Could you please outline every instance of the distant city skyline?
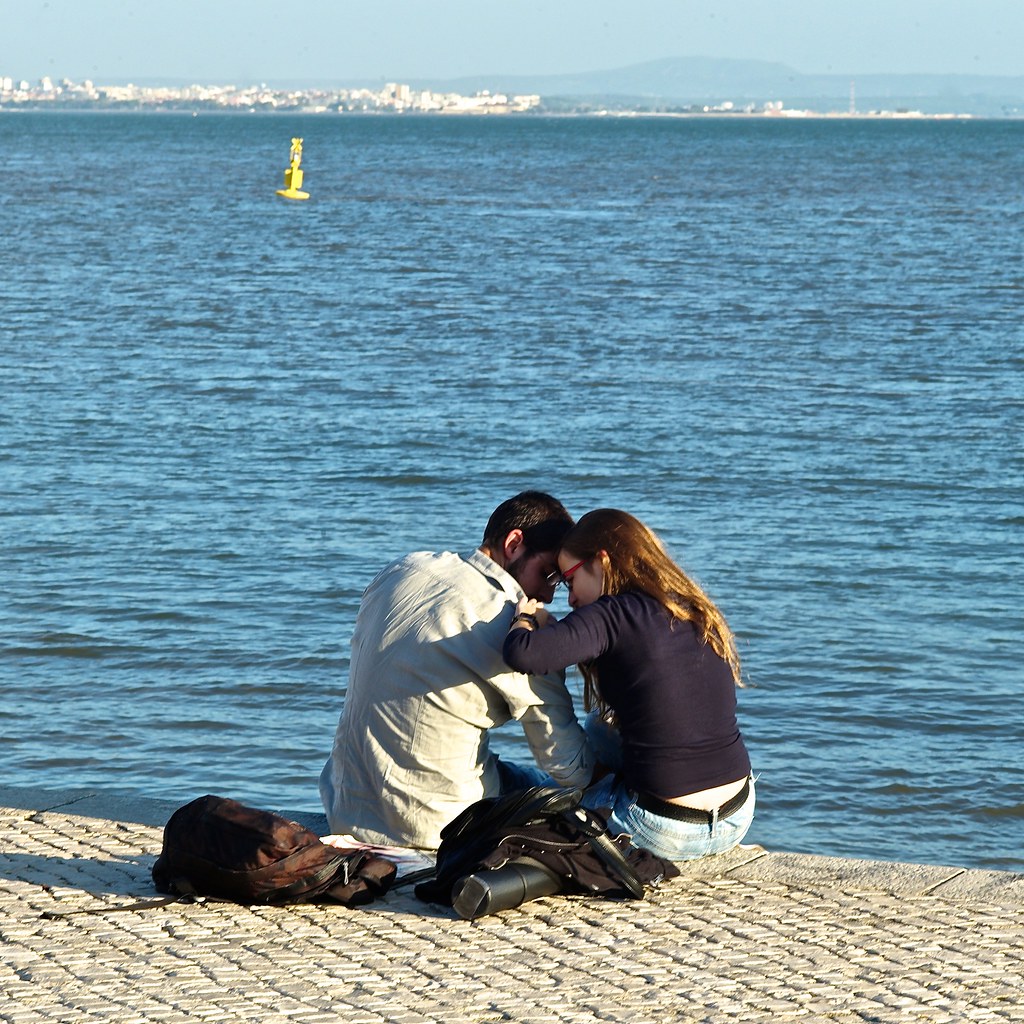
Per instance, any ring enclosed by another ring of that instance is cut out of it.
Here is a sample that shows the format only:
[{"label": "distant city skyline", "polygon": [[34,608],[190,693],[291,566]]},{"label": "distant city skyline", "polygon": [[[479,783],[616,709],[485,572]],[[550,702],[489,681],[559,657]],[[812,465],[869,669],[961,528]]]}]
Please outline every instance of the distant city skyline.
[{"label": "distant city skyline", "polygon": [[490,3],[465,0],[392,0],[386,3],[312,0],[299,4],[255,0],[0,0],[0,75],[29,80],[45,76],[96,81],[185,80],[198,82],[329,81],[447,79],[488,74],[558,74],[617,68],[668,57],[691,56],[774,61],[803,73],[859,74],[890,73],[1024,75],[1024,4],[1019,0],[979,0],[972,6],[957,0],[779,0],[775,5],[745,0],[725,4],[702,0],[643,0],[628,7],[617,0],[563,0]]}]

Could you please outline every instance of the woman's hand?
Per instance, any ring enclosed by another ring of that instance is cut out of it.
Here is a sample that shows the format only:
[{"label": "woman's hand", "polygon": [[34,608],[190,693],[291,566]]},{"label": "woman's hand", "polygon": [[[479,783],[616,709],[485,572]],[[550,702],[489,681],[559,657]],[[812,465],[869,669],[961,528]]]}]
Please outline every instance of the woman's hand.
[{"label": "woman's hand", "polygon": [[537,621],[538,628],[542,628],[550,622],[552,617],[543,604],[535,599],[525,597],[520,599],[517,605],[516,614],[526,614],[534,616]]}]

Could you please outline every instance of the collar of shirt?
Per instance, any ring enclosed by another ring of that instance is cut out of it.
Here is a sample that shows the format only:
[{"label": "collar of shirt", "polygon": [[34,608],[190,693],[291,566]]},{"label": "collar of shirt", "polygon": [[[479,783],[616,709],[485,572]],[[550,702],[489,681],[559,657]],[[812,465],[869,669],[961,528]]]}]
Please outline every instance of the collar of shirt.
[{"label": "collar of shirt", "polygon": [[509,573],[481,551],[477,549],[467,555],[462,555],[463,559],[478,571],[513,602],[517,602],[525,595],[518,583]]}]

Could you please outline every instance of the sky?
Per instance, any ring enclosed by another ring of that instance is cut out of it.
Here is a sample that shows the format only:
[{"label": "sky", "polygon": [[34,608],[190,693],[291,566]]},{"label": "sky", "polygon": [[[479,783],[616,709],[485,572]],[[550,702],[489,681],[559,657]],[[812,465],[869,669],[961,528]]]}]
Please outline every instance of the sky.
[{"label": "sky", "polygon": [[934,73],[1024,75],[1024,0],[614,0],[319,0],[0,0],[0,75],[35,81],[43,76],[110,83],[145,80],[244,84],[304,81],[343,84],[348,81],[438,79],[485,74],[552,74],[614,69],[661,58],[694,56],[768,60],[807,74]]}]

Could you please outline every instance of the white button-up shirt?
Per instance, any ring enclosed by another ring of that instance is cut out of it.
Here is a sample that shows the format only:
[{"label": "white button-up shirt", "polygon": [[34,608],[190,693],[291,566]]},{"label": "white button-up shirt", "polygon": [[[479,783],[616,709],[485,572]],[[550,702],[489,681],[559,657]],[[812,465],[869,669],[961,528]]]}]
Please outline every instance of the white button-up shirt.
[{"label": "white button-up shirt", "polygon": [[587,786],[593,770],[593,758],[561,675],[533,676],[511,670],[502,659],[502,644],[522,591],[514,578],[478,549],[471,554],[417,552],[387,566],[364,591],[353,637],[349,684],[331,755],[321,775],[320,790],[331,830],[368,842],[436,849],[441,828],[473,801],[500,793],[497,768],[488,744],[488,730],[514,719],[520,721],[537,764],[564,786]]}]

